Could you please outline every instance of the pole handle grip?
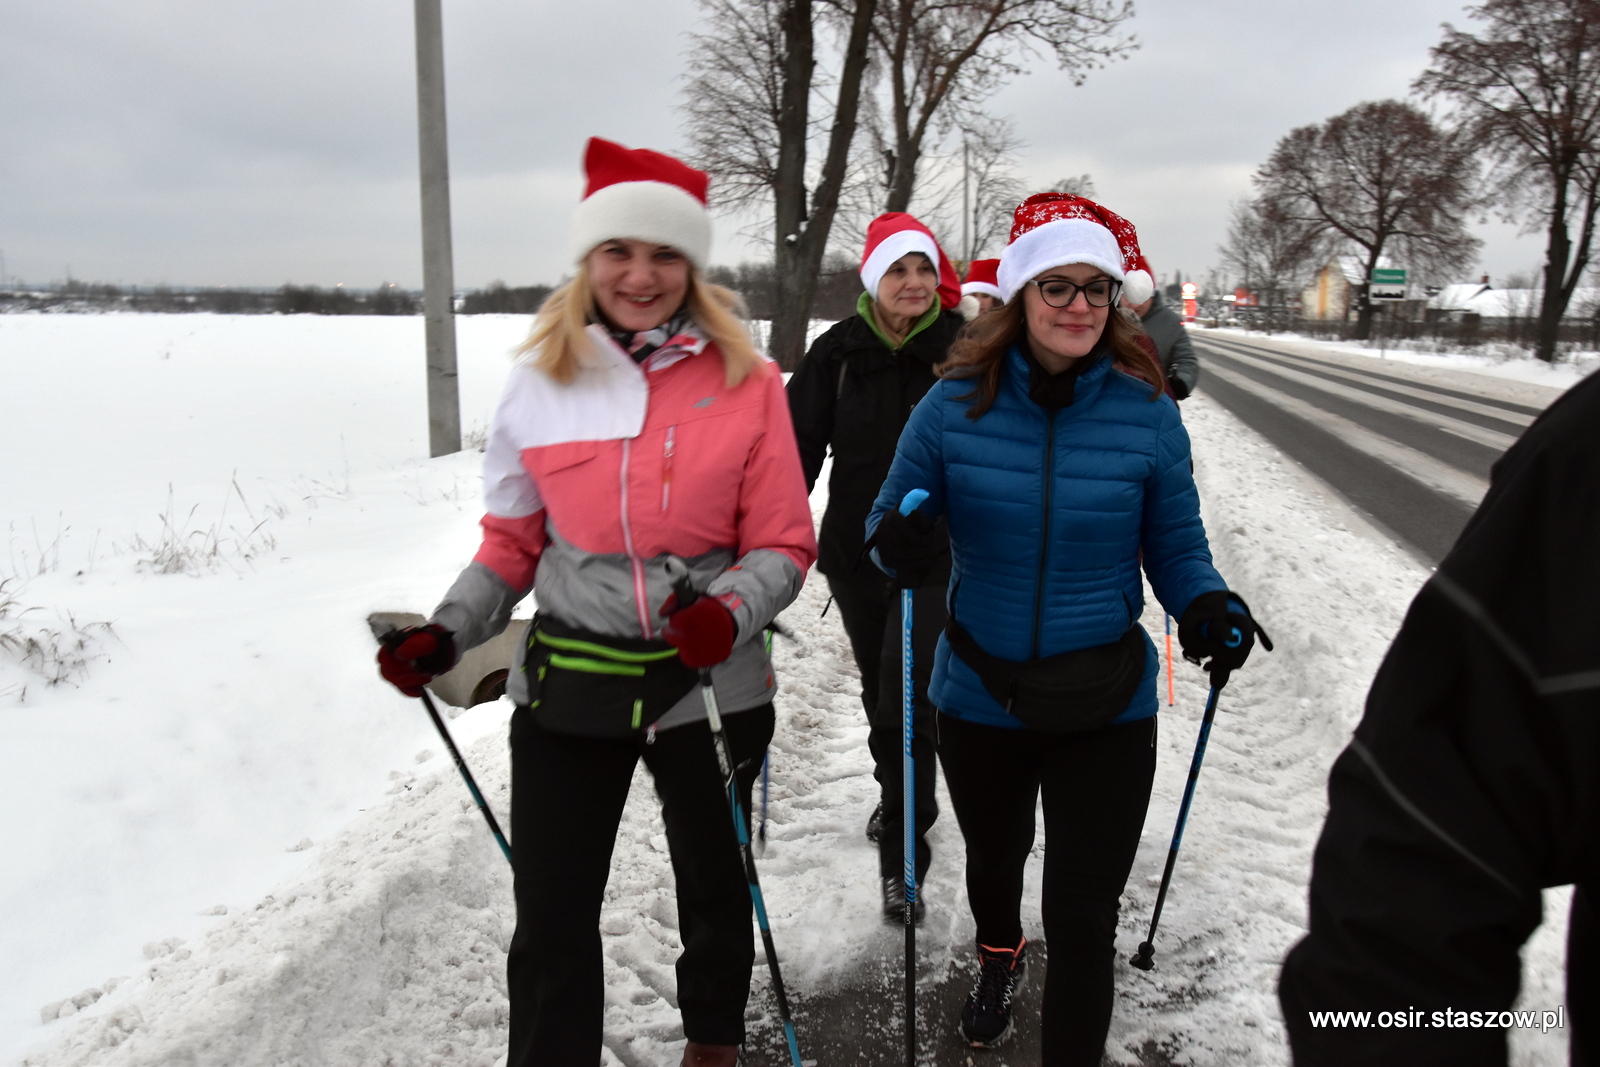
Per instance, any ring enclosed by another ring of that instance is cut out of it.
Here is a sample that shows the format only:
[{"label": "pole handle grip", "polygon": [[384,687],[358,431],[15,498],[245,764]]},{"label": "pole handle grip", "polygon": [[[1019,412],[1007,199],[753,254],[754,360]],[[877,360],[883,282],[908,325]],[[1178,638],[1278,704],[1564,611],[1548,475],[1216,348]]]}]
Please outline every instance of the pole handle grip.
[{"label": "pole handle grip", "polygon": [[908,516],[920,506],[929,496],[928,491],[923,489],[912,489],[906,494],[897,510],[903,516]]}]

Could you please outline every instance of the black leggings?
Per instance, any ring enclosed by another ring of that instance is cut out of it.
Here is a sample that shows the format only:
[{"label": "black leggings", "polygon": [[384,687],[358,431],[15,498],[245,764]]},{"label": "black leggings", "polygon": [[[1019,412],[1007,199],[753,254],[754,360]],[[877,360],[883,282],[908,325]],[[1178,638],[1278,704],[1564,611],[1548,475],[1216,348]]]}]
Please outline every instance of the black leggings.
[{"label": "black leggings", "polygon": [[[517,923],[507,961],[511,1030],[508,1067],[593,1067],[601,1058],[604,994],[602,950],[598,922],[616,834],[637,761],[642,757],[655,779],[671,855],[683,949],[676,966],[680,1009],[687,1038],[707,1044],[741,1045],[753,959],[752,905],[709,728],[704,720],[659,732],[652,743],[587,739],[541,731],[523,707],[512,718],[512,825]],[[724,716],[748,828],[751,786],[774,730],[774,708],[769,704]]]},{"label": "black leggings", "polygon": [[966,881],[980,945],[1010,948],[1020,940],[1024,864],[1035,840],[1035,805],[1042,792],[1046,837],[1042,908],[1049,963],[1042,1007],[1042,1061],[1045,1067],[1099,1067],[1113,1007],[1114,946],[1120,897],[1135,857],[1149,799],[1156,761],[1154,718],[1085,733],[1053,734],[975,724],[943,714],[939,715],[939,754],[954,811],[966,843]]}]

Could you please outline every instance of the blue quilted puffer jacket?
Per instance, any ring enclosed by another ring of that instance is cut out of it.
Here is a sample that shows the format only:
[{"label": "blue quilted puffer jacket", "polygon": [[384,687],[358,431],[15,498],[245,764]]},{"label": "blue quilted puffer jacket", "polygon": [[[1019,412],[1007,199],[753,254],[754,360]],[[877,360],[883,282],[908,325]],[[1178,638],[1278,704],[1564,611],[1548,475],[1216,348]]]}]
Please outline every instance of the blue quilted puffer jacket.
[{"label": "blue quilted puffer jacket", "polygon": [[[931,494],[920,510],[932,517],[947,514],[953,566],[947,600],[950,613],[985,651],[1006,660],[1021,661],[1111,643],[1140,618],[1143,608],[1140,560],[1158,599],[1175,618],[1201,593],[1227,588],[1212,562],[1191,470],[1190,445],[1174,402],[1165,395],[1150,401],[1151,386],[1112,368],[1109,356],[1101,355],[1079,375],[1071,404],[1052,412],[1030,399],[1028,362],[1015,347],[1008,355],[995,403],[979,420],[968,419],[973,381],[949,378],[936,384],[914,410],[899,440],[895,459],[866,524],[867,533],[914,488]],[[997,727],[1024,728],[984,688],[976,673],[953,653],[941,634],[928,696],[942,712]],[[1117,724],[1156,715],[1158,658],[1147,634],[1144,682]]]}]

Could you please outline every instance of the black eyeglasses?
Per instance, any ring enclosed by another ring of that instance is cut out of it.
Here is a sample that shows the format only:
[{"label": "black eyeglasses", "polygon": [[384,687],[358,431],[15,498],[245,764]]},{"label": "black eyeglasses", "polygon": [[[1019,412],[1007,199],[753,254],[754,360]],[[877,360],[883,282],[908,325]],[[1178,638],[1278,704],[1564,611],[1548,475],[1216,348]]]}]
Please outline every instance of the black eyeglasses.
[{"label": "black eyeglasses", "polygon": [[1053,279],[1042,281],[1033,280],[1028,283],[1037,287],[1041,297],[1047,305],[1056,308],[1066,308],[1074,302],[1081,291],[1090,307],[1107,307],[1115,302],[1120,293],[1121,282],[1102,278],[1080,285],[1065,280]]}]

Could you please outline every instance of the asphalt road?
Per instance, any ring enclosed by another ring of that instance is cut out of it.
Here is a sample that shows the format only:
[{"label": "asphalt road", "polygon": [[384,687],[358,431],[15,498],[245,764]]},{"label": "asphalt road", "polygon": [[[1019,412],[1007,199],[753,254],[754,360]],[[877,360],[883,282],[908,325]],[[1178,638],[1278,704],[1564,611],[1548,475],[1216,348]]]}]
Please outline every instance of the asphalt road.
[{"label": "asphalt road", "polygon": [[1430,566],[1446,555],[1486,490],[1493,463],[1560,391],[1458,371],[1420,367],[1307,345],[1198,330],[1190,334],[1201,360],[1200,391],[1218,401]]}]

